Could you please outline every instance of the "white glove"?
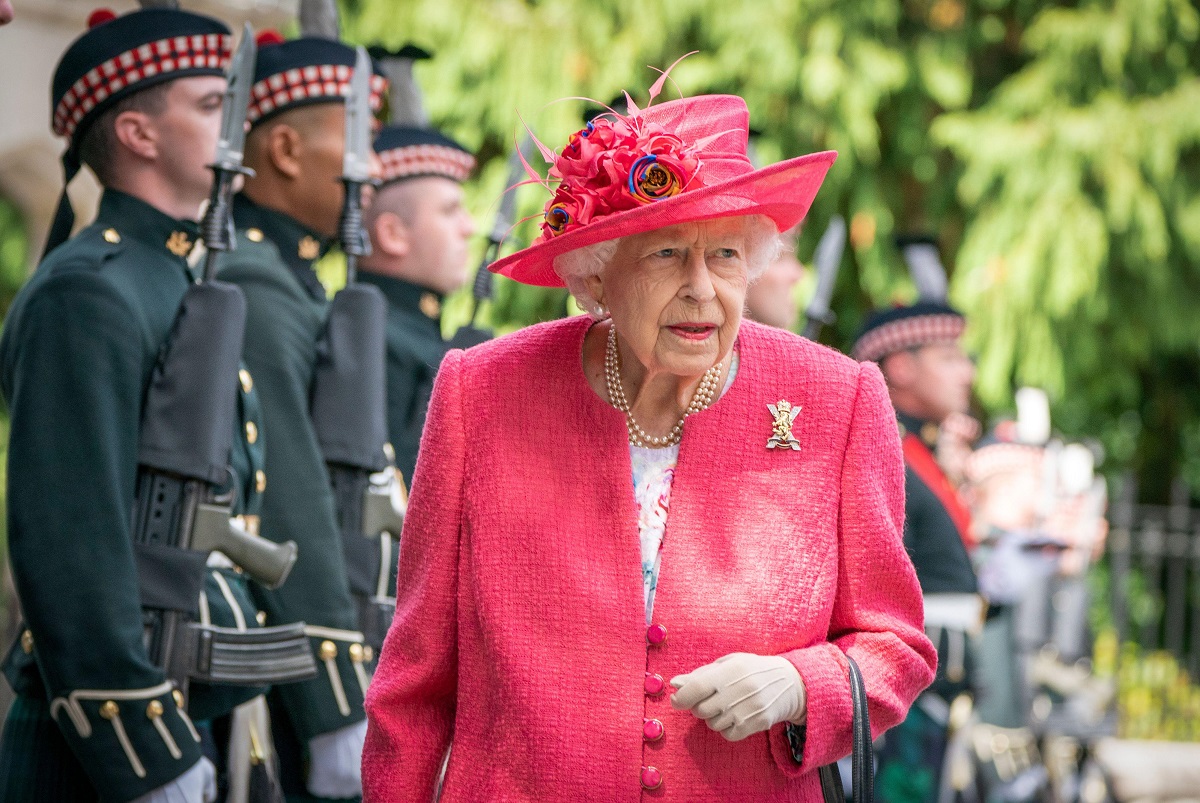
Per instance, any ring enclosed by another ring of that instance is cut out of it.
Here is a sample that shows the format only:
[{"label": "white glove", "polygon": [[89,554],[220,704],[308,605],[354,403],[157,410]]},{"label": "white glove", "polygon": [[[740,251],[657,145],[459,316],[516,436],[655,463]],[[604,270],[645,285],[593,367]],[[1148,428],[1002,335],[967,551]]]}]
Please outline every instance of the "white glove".
[{"label": "white glove", "polygon": [[670,683],[677,691],[671,697],[671,705],[678,710],[691,710],[695,716],[706,721],[709,728],[720,733],[729,741],[738,741],[782,722],[803,724],[806,713],[806,690],[799,673],[790,662],[780,656],[763,656],[746,653],[732,653],[689,673],[672,678]]},{"label": "white glove", "polygon": [[215,767],[209,759],[202,757],[196,764],[172,781],[136,799],[133,803],[214,803],[217,799],[217,783]]},{"label": "white glove", "polygon": [[309,742],[310,766],[306,787],[311,795],[321,798],[343,798],[356,797],[362,795],[361,759],[367,728],[366,720],[312,738]]}]

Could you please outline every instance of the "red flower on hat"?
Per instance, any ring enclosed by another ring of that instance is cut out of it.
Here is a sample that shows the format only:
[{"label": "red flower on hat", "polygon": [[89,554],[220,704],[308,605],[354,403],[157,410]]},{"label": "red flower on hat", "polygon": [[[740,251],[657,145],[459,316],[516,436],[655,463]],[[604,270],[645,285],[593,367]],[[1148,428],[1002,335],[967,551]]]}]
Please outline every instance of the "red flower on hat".
[{"label": "red flower on hat", "polygon": [[696,177],[701,163],[696,150],[657,124],[638,118],[610,113],[597,118],[572,136],[549,170],[549,177],[560,182],[544,211],[543,238],[550,238],[587,224],[597,218],[667,198],[700,184]]}]

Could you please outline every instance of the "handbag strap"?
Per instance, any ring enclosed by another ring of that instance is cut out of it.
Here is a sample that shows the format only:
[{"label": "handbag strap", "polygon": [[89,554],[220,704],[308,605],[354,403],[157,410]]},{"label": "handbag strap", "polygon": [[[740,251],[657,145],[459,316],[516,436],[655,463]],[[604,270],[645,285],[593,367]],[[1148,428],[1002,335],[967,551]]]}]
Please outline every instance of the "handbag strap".
[{"label": "handbag strap", "polygon": [[862,675],[855,661],[848,656],[851,697],[853,715],[852,792],[854,803],[873,803],[874,793],[874,768],[873,751],[866,690]]},{"label": "handbag strap", "polygon": [[[874,791],[874,761],[865,685],[859,668],[852,658],[846,656],[848,662],[853,719],[852,732],[852,803],[873,803]],[[825,803],[845,803],[844,790],[837,763],[832,763],[819,768],[819,779]]]}]

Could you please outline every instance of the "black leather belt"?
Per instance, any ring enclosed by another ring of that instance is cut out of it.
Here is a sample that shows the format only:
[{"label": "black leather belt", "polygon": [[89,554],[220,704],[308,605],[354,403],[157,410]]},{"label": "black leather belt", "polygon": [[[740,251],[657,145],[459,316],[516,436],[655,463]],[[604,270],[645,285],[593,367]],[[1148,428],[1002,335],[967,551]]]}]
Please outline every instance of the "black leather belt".
[{"label": "black leather belt", "polygon": [[213,684],[256,686],[307,680],[317,676],[317,666],[302,623],[242,630],[194,623],[189,623],[178,654],[174,656],[192,680]]}]

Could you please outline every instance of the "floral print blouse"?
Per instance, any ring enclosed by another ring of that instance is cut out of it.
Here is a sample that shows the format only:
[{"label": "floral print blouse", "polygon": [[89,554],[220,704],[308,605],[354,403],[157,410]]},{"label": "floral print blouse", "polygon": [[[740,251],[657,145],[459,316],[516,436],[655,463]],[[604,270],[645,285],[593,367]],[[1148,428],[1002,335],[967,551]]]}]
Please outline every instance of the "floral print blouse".
[{"label": "floral print blouse", "polygon": [[[634,494],[639,510],[638,523],[646,621],[647,625],[651,624],[654,599],[661,563],[661,555],[675,469],[679,453],[679,445],[660,448],[639,447],[630,444],[630,453]],[[728,376],[720,394],[724,395],[734,380],[738,367],[738,355],[735,348]]]}]

